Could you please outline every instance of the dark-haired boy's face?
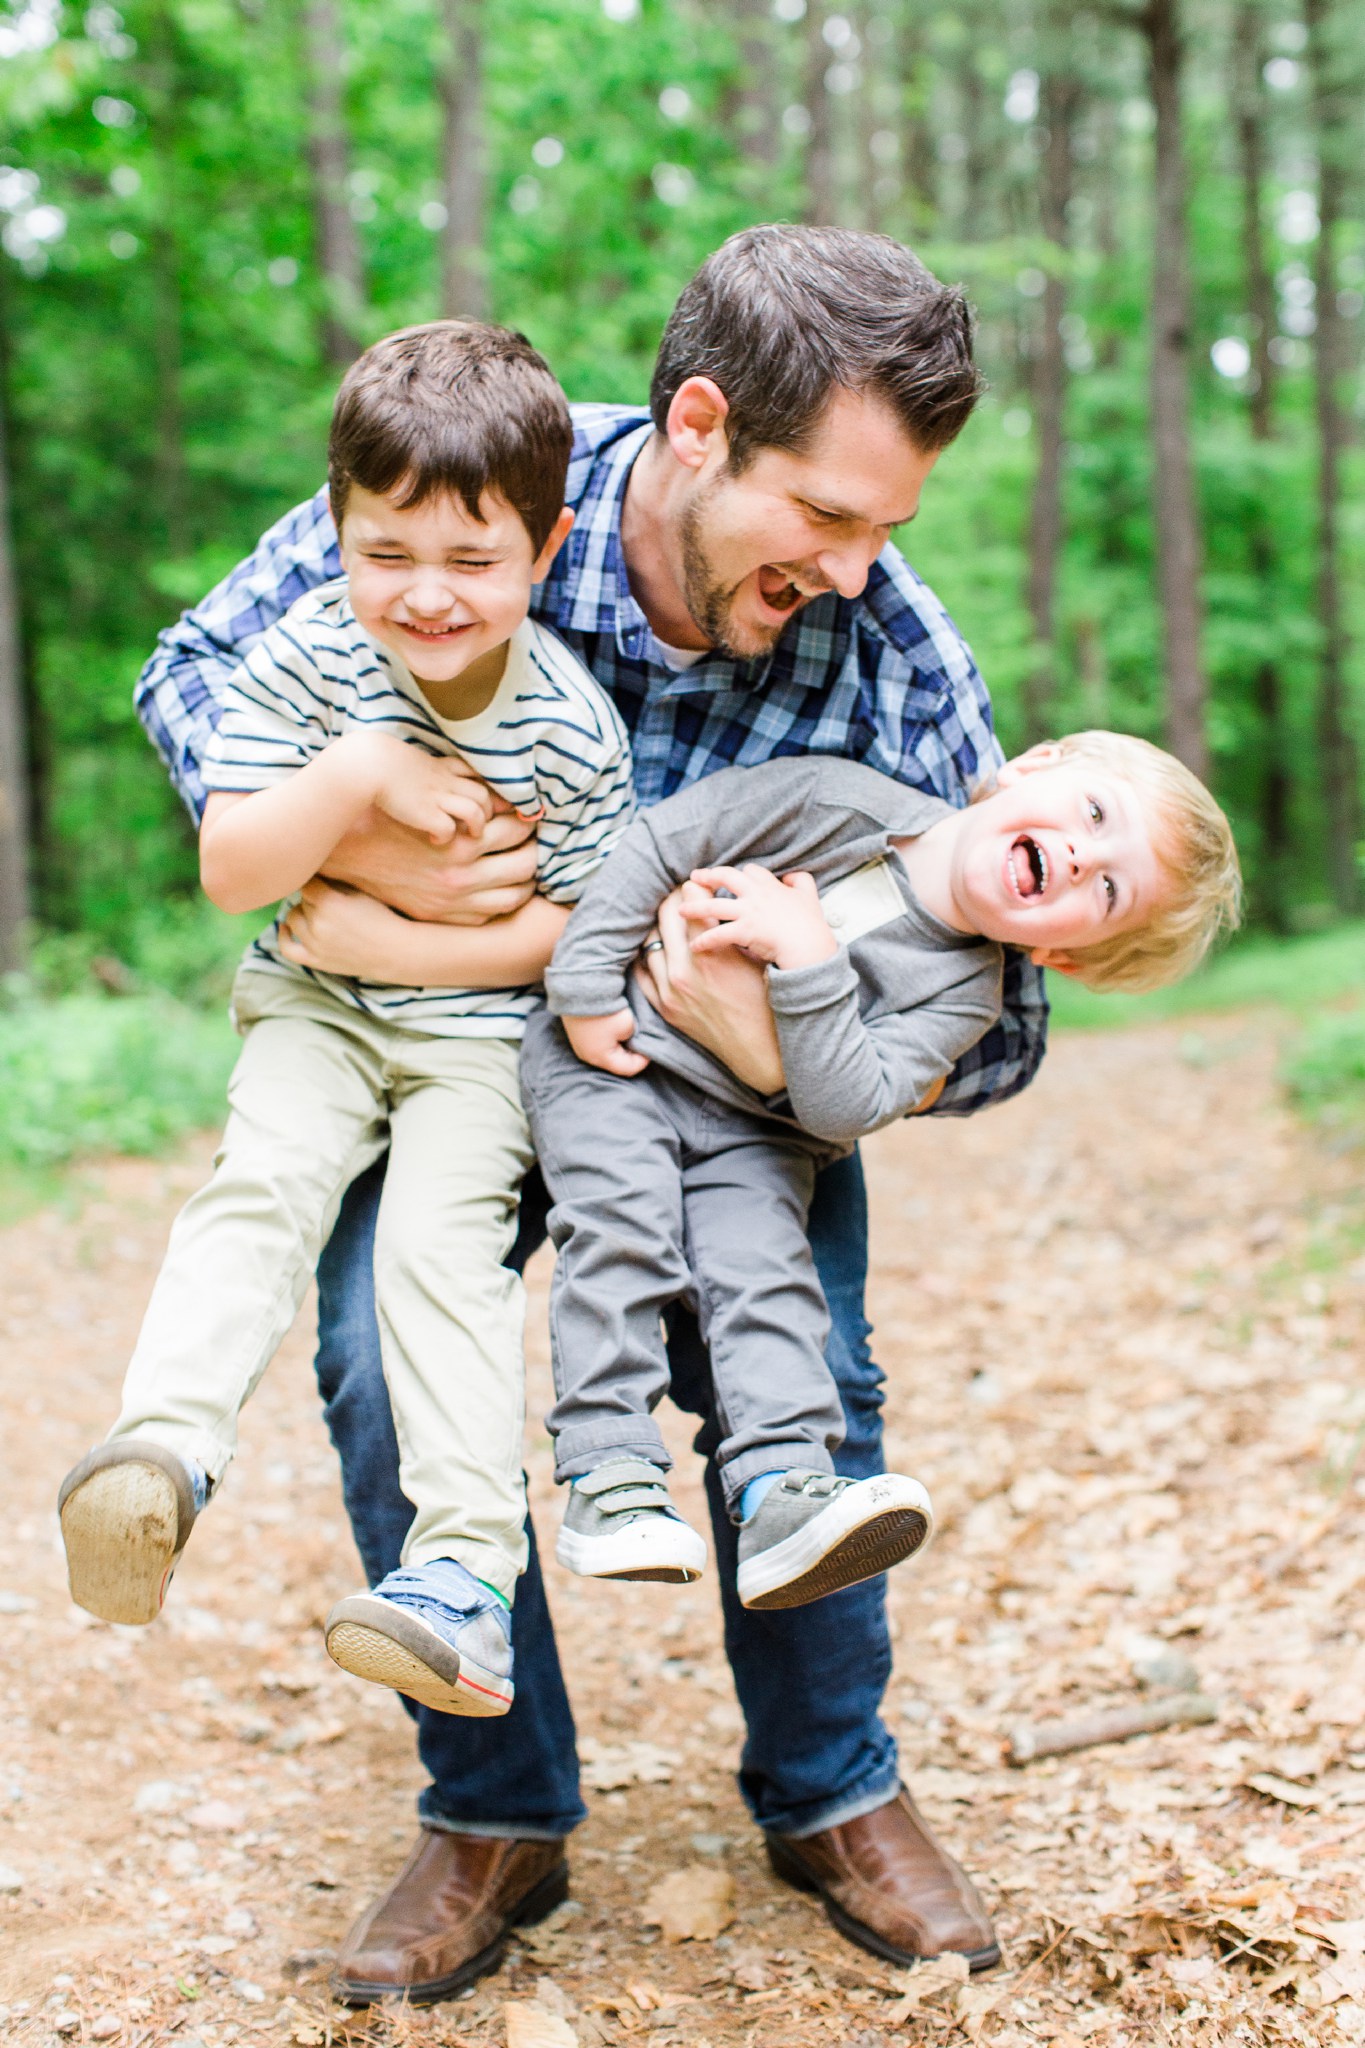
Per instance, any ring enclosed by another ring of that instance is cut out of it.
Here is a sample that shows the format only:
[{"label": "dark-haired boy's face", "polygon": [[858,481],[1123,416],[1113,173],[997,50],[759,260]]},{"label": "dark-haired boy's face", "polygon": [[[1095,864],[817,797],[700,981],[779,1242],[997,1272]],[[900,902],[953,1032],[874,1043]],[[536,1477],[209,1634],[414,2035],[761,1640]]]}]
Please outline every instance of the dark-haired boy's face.
[{"label": "dark-haired boy's face", "polygon": [[833,589],[846,598],[858,597],[893,528],[915,517],[924,483],[938,458],[908,440],[893,412],[877,399],[840,390],[831,401],[809,446],[801,453],[762,448],[738,475],[730,472],[723,447],[699,469],[681,516],[679,533],[685,597],[691,617],[713,645],[739,659],[761,658],[772,649],[792,617],[813,598]]},{"label": "dark-haired boy's face", "polygon": [[364,632],[399,656],[419,683],[448,684],[498,653],[527,616],[532,584],[543,576],[572,519],[565,513],[539,556],[519,514],[502,499],[486,492],[476,520],[459,499],[440,494],[413,506],[399,507],[391,495],[379,494],[352,486],[341,526],[340,545],[353,610]]}]

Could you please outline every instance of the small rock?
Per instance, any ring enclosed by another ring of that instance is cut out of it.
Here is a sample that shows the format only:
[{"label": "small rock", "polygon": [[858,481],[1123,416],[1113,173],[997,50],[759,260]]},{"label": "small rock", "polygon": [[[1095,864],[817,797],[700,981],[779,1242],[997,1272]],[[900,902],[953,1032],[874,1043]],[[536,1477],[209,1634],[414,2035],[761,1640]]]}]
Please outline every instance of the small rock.
[{"label": "small rock", "polygon": [[0,1895],[14,1895],[22,1890],[24,1882],[22,1874],[11,1866],[0,1864]]},{"label": "small rock", "polygon": [[258,1924],[250,1910],[243,1907],[235,1907],[223,1917],[223,1933],[242,1939],[253,1939],[259,1932]]},{"label": "small rock", "polygon": [[118,2016],[111,2014],[104,2014],[96,2017],[90,2025],[89,2034],[93,2040],[111,2040],[122,2031],[122,2021]]},{"label": "small rock", "polygon": [[721,1833],[699,1832],[690,1837],[691,1848],[699,1855],[710,1857],[721,1856],[729,1846],[729,1837]]},{"label": "small rock", "polygon": [[0,1590],[0,1615],[17,1615],[34,1611],[37,1605],[36,1600],[31,1597],[7,1590]]},{"label": "small rock", "polygon": [[242,1809],[220,1800],[208,1800],[189,1810],[185,1817],[193,1828],[199,1833],[231,1833],[240,1830],[245,1824],[245,1815]]},{"label": "small rock", "polygon": [[62,2011],[53,2016],[51,2023],[54,2032],[61,2036],[69,2036],[79,2031],[80,2019],[78,2014],[70,2011]]},{"label": "small rock", "polygon": [[133,1809],[135,1813],[153,1815],[173,1813],[190,1795],[186,1787],[175,1781],[164,1779],[154,1779],[141,1785],[134,1796]]},{"label": "small rock", "polygon": [[1133,1640],[1129,1647],[1130,1666],[1136,1679],[1143,1687],[1191,1691],[1199,1689],[1199,1678],[1197,1670],[1189,1655],[1174,1645],[1154,1638],[1138,1638]]},{"label": "small rock", "polygon": [[221,1956],[234,1950],[237,1945],[236,1939],[224,1934],[209,1934],[198,1939],[194,1945],[198,1952],[209,1957]]},{"label": "small rock", "polygon": [[232,1990],[245,2002],[251,2004],[263,2004],[267,1994],[262,1987],[248,1980],[242,1979],[232,1979]]}]

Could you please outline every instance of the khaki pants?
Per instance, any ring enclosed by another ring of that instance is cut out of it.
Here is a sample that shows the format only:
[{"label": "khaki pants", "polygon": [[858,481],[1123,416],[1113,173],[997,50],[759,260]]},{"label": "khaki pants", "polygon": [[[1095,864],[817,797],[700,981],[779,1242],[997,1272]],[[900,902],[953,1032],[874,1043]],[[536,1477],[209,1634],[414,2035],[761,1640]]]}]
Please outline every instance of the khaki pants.
[{"label": "khaki pants", "polygon": [[411,1565],[451,1556],[510,1598],[526,1560],[522,1466],[524,1296],[519,1278],[502,1264],[513,1237],[520,1184],[533,1156],[518,1087],[518,1045],[504,1039],[423,1036],[368,1017],[302,980],[243,970],[234,989],[234,1015],[245,1042],[229,1086],[230,1115],[211,1181],[184,1207],[175,1226],[127,1377],[115,1436],[142,1435],[201,1463],[216,1482],[235,1453],[237,1415],[291,1325],[348,1185],[387,1145],[391,1153],[375,1239],[375,1288],[383,1361],[397,1430],[402,1488],[416,1510],[402,1555]]}]

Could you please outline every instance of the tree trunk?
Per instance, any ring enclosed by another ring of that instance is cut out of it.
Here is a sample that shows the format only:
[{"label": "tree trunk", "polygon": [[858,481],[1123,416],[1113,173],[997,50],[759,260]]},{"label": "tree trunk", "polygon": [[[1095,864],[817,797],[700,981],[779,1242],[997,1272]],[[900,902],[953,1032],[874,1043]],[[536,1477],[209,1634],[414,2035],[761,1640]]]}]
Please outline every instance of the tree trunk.
[{"label": "tree trunk", "polygon": [[1347,431],[1340,390],[1345,354],[1344,323],[1337,302],[1335,245],[1342,214],[1349,139],[1340,113],[1344,92],[1332,43],[1331,0],[1307,0],[1305,11],[1312,82],[1313,116],[1319,159],[1318,196],[1319,229],[1315,252],[1316,315],[1315,408],[1318,437],[1318,605],[1321,639],[1317,725],[1327,829],[1327,877],[1333,900],[1342,912],[1351,912],[1360,901],[1357,848],[1361,833],[1358,759],[1347,711],[1345,674],[1347,647],[1341,588],[1340,539],[1341,454]]},{"label": "tree trunk", "polygon": [[176,210],[179,84],[174,22],[169,7],[163,3],[152,9],[148,53],[148,97],[149,135],[156,164],[155,212],[149,229],[149,263],[153,303],[152,353],[155,378],[154,463],[162,538],[171,555],[186,552],[190,546],[182,384],[183,332],[183,296]]},{"label": "tree trunk", "polygon": [[22,649],[12,535],[7,457],[8,424],[4,390],[0,388],[0,975],[19,970],[23,961],[25,929],[30,910],[28,867],[29,831],[28,766]]},{"label": "tree trunk", "polygon": [[364,277],[360,237],[349,207],[347,180],[350,163],[344,104],[345,81],[343,24],[337,0],[305,0],[302,16],[308,122],[308,147],[314,239],[322,290],[319,338],[322,354],[329,367],[339,371],[347,367],[358,351],[363,331]]},{"label": "tree trunk", "polygon": [[900,116],[898,123],[902,137],[902,162],[911,233],[915,237],[931,232],[938,211],[938,170],[930,105],[932,88],[924,45],[924,25],[915,7],[903,6],[898,40]]},{"label": "tree trunk", "polygon": [[1024,689],[1025,737],[1030,745],[1048,736],[1057,685],[1056,584],[1063,533],[1062,486],[1066,361],[1062,325],[1068,297],[1064,266],[1069,240],[1067,209],[1072,187],[1071,146],[1076,94],[1074,82],[1054,68],[1043,79],[1041,113],[1047,136],[1042,167],[1041,210],[1043,230],[1057,257],[1048,267],[1041,309],[1042,331],[1035,365],[1034,392],[1038,455],[1032,494],[1029,535],[1028,599],[1037,653]]},{"label": "tree trunk", "polygon": [[738,150],[762,190],[779,158],[779,136],[775,90],[775,49],[770,8],[764,0],[734,0],[734,21],[739,55],[739,77],[732,103],[731,125]]},{"label": "tree trunk", "polygon": [[[1246,298],[1252,326],[1252,363],[1248,410],[1253,441],[1264,445],[1273,439],[1274,364],[1268,349],[1275,322],[1274,286],[1267,257],[1262,202],[1265,174],[1265,117],[1261,81],[1264,56],[1263,19],[1257,0],[1239,0],[1233,23],[1233,97],[1241,195],[1241,231]],[[1283,933],[1288,923],[1289,818],[1290,788],[1280,668],[1276,657],[1267,653],[1256,666],[1254,696],[1260,720],[1263,757],[1258,799],[1261,847],[1259,894],[1261,912],[1272,929]],[[1249,536],[1251,565],[1260,603],[1268,617],[1276,559],[1272,526],[1265,506],[1256,508]]]},{"label": "tree trunk", "polygon": [[1152,0],[1138,21],[1147,39],[1151,96],[1155,111],[1155,182],[1151,384],[1155,470],[1154,513],[1166,674],[1168,739],[1174,753],[1205,780],[1209,766],[1206,720],[1206,685],[1201,660],[1200,542],[1189,431],[1189,295],[1181,91],[1182,40],[1177,0]]},{"label": "tree trunk", "polygon": [[442,306],[446,317],[486,319],[488,300],[485,247],[486,143],[482,82],[483,0],[442,0],[445,47],[441,78],[443,113],[443,197],[447,216],[443,236]]},{"label": "tree trunk", "polygon": [[806,52],[805,104],[809,120],[806,148],[806,222],[827,226],[836,222],[837,214],[831,97],[825,83],[825,75],[833,56],[822,35],[826,16],[823,0],[809,0],[806,18],[807,41]]}]

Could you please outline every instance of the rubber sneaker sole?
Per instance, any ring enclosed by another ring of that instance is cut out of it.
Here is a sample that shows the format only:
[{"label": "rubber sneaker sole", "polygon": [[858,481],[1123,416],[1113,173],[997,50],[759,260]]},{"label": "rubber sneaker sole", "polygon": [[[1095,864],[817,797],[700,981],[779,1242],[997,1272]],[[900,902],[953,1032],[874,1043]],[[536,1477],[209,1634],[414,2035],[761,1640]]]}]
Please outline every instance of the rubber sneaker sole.
[{"label": "rubber sneaker sole", "polygon": [[924,1547],[933,1531],[932,1505],[921,1483],[900,1475],[884,1475],[835,1496],[824,1510],[789,1537],[741,1563],[736,1579],[740,1603],[753,1610],[781,1609],[805,1604],[886,1572]]},{"label": "rubber sneaker sole", "polygon": [[106,1621],[123,1624],[148,1624],[160,1614],[167,1586],[196,1516],[189,1476],[174,1453],[131,1441],[97,1447],[72,1470],[60,1489],[58,1504],[72,1599],[82,1608]]},{"label": "rubber sneaker sole", "polygon": [[463,1657],[418,1616],[371,1595],[355,1595],[338,1602],[328,1617],[325,1634],[326,1651],[339,1666],[355,1676],[385,1686],[435,1710],[460,1716],[486,1718],[507,1714],[514,1696],[514,1682]]},{"label": "rubber sneaker sole", "polygon": [[632,1522],[631,1526],[609,1535],[589,1537],[562,1525],[556,1543],[556,1560],[575,1575],[605,1579],[681,1584],[694,1583],[704,1572],[707,1549],[701,1536],[686,1523],[663,1514]]}]

